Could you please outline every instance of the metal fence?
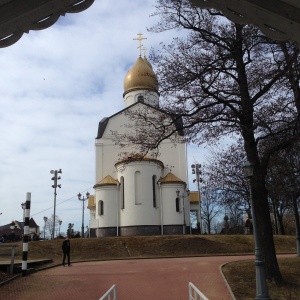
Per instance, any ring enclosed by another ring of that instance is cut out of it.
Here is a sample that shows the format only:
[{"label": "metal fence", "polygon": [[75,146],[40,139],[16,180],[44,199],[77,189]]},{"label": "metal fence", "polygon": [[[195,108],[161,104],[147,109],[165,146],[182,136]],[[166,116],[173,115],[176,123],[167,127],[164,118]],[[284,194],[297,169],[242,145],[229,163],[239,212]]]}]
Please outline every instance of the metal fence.
[{"label": "metal fence", "polygon": [[1,244],[0,246],[0,250],[2,248],[11,248],[11,253],[2,253],[1,251],[1,256],[11,256],[10,267],[8,265],[7,269],[8,273],[13,274],[14,266],[14,261],[16,252],[15,248],[19,246],[16,244]]},{"label": "metal fence", "polygon": [[196,287],[193,283],[189,282],[189,300],[208,300],[208,298]]},{"label": "metal fence", "polygon": [[117,300],[117,288],[115,283],[99,300]]},{"label": "metal fence", "polygon": [[[193,283],[189,282],[189,300],[209,300]],[[99,300],[117,300],[117,288],[115,283]]]}]

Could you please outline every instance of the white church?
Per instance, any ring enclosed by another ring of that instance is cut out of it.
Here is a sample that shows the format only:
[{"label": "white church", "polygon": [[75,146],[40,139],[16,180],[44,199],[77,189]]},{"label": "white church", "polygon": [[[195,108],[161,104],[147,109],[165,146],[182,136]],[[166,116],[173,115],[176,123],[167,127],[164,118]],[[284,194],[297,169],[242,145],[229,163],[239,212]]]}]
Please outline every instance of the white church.
[{"label": "white church", "polygon": [[[190,194],[188,189],[187,148],[183,138],[174,146],[174,141],[166,140],[162,142],[159,148],[159,160],[146,156],[142,158],[138,152],[124,157],[124,153],[132,153],[132,147],[122,148],[115,143],[115,132],[119,136],[125,135],[130,129],[126,125],[133,121],[128,117],[136,111],[145,110],[155,113],[160,112],[159,105],[158,81],[149,61],[140,55],[135,63],[125,76],[123,97],[125,108],[111,116],[102,119],[99,123],[97,136],[95,142],[96,167],[95,194],[89,197],[88,206],[90,213],[89,233],[91,237],[126,236],[185,234],[190,233]],[[142,39],[139,34],[140,50]]]}]

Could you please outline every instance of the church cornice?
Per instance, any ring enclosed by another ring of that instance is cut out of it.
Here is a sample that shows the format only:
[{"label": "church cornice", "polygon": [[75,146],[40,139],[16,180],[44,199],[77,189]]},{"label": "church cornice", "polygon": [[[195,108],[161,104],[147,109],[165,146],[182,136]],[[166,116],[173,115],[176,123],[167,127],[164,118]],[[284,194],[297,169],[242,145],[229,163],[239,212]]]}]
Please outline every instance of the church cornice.
[{"label": "church cornice", "polygon": [[138,91],[142,90],[152,92],[154,92],[158,94],[159,97],[160,95],[160,94],[156,89],[152,88],[142,87],[144,88],[138,87],[136,88],[132,88],[128,90],[123,93],[123,98],[129,93],[134,91]]},{"label": "church cornice", "polygon": [[164,165],[162,161],[152,158],[146,157],[142,157],[144,156],[138,154],[136,155],[130,156],[124,159],[123,159],[115,164],[115,168],[116,167],[121,164],[128,164],[134,162],[153,162],[159,165],[163,168],[164,168]]},{"label": "church cornice", "polygon": [[67,13],[77,13],[85,10],[93,4],[95,0],[32,0],[28,1],[22,0],[0,0],[0,48],[8,47],[15,43],[22,37],[24,33],[29,33],[30,30],[42,30],[47,28],[56,23],[60,16],[63,16]]}]

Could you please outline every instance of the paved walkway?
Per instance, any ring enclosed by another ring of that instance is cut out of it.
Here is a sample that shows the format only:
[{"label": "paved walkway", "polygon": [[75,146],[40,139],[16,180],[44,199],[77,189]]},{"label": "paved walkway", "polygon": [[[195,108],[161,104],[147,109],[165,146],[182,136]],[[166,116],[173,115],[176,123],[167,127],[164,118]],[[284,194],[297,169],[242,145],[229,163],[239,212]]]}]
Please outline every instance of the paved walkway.
[{"label": "paved walkway", "polygon": [[209,300],[229,300],[234,299],[230,292],[220,271],[220,267],[225,263],[239,260],[254,259],[254,256],[219,256],[213,257],[170,258],[164,259],[141,259],[106,261],[75,263],[69,267],[60,266],[53,268],[40,271],[18,279],[3,286],[0,290],[0,300],[30,300],[34,299],[43,300],[82,300],[99,299],[113,284],[117,284],[117,292],[118,300],[183,300],[188,299],[188,283],[191,282],[195,285],[207,296]]}]

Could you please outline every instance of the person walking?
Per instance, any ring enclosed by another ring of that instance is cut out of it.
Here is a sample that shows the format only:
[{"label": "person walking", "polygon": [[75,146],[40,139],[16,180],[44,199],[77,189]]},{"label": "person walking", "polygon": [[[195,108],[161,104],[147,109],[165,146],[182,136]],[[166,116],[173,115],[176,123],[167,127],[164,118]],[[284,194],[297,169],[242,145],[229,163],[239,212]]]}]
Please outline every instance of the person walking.
[{"label": "person walking", "polygon": [[63,241],[62,245],[63,257],[62,265],[65,266],[65,260],[67,256],[68,259],[68,266],[72,265],[70,263],[70,242],[69,237],[65,237],[67,238]]}]

